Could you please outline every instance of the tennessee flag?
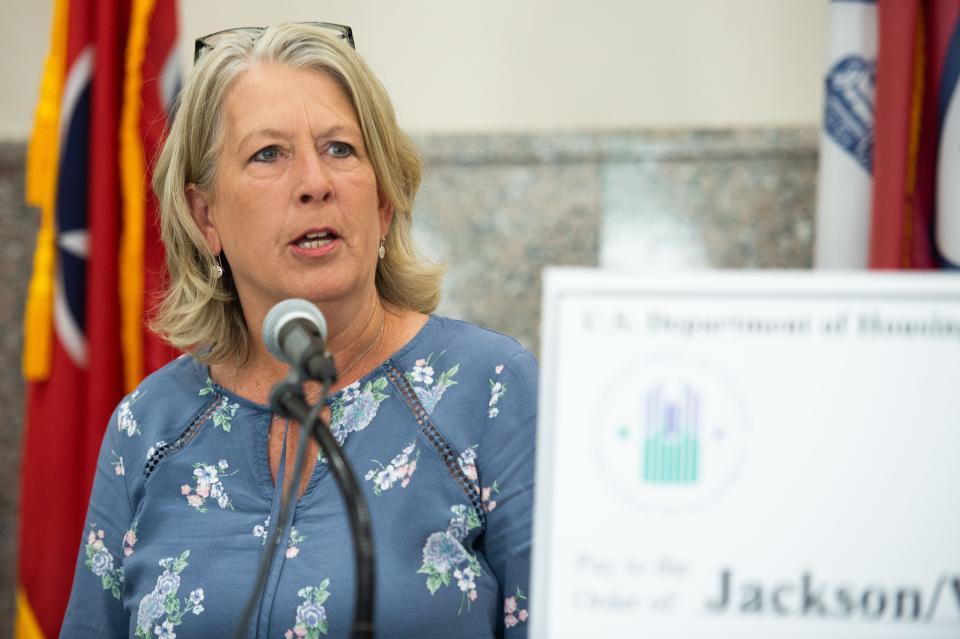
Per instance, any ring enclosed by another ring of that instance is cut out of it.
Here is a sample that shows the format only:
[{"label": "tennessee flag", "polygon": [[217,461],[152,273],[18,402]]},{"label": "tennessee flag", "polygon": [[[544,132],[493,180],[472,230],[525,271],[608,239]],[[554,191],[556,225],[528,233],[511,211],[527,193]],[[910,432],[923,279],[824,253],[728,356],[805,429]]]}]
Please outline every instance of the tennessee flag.
[{"label": "tennessee flag", "polygon": [[956,268],[960,263],[960,126],[960,0],[832,0],[831,49],[860,49],[859,53],[833,60],[827,78],[827,103],[822,142],[815,262],[820,267],[867,267],[885,269]]},{"label": "tennessee flag", "polygon": [[[150,163],[163,139],[179,85],[175,51],[177,28],[175,0],[55,0],[50,42],[27,160],[27,201],[42,211],[25,314],[23,372],[28,385],[21,478],[18,585],[15,636],[21,639],[57,637],[66,606],[99,444],[112,410],[125,392],[175,354],[144,327],[162,284],[163,254],[156,222],[157,205],[149,189]],[[125,471],[122,459],[115,469]]]}]

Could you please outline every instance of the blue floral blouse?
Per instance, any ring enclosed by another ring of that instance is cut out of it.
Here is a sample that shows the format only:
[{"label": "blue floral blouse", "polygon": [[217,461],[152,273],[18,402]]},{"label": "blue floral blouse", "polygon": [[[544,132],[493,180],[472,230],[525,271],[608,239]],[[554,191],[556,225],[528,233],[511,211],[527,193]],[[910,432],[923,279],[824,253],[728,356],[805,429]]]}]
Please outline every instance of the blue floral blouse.
[{"label": "blue floral blouse", "polygon": [[[527,624],[537,373],[535,359],[514,340],[465,322],[434,316],[409,343],[366,376],[330,397],[331,427],[364,487],[372,518],[376,557],[376,632],[380,637],[525,637]],[[232,637],[254,582],[260,555],[277,522],[280,498],[268,465],[267,438],[271,420],[270,408],[235,395],[210,380],[206,367],[185,355],[146,379],[114,412],[103,442],[62,637]],[[274,564],[249,637],[294,638],[343,637],[349,634],[354,610],[354,557],[346,511],[335,481],[321,458],[295,511],[283,558]]]}]

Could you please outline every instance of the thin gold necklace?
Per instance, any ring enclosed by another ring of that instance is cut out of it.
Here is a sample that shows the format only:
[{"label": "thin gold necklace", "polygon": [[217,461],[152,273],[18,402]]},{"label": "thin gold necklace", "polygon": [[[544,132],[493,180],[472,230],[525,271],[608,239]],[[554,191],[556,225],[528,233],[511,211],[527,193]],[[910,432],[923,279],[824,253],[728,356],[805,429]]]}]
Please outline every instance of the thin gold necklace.
[{"label": "thin gold necklace", "polygon": [[355,357],[348,365],[338,372],[338,377],[342,379],[351,370],[373,349],[375,345],[381,341],[383,335],[385,324],[385,318],[386,312],[383,311],[380,328],[377,335],[360,354]]},{"label": "thin gold necklace", "polygon": [[[338,378],[342,379],[351,370],[381,341],[385,327],[385,310],[381,318],[381,325],[375,338],[355,357],[351,361],[347,366],[338,372]],[[239,391],[238,385],[241,363],[238,356],[234,373],[233,388],[235,393]],[[257,369],[261,376],[266,378],[265,371],[261,364],[257,364]],[[315,402],[316,396],[322,388],[318,388],[311,394],[315,396],[306,398]]]}]

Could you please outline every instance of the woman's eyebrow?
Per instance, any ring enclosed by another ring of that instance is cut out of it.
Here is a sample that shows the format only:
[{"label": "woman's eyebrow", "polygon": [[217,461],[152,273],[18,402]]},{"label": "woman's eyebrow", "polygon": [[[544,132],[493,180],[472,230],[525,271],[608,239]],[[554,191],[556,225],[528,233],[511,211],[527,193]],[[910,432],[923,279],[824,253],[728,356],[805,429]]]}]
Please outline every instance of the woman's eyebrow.
[{"label": "woman's eyebrow", "polygon": [[277,129],[271,128],[266,128],[264,129],[259,129],[251,132],[241,138],[237,146],[238,151],[243,149],[246,144],[253,138],[256,137],[281,138],[286,137],[285,133]]},{"label": "woman's eyebrow", "polygon": [[340,125],[334,125],[325,130],[321,131],[314,135],[315,138],[322,139],[334,137],[345,134],[359,135],[360,131],[357,127]]}]

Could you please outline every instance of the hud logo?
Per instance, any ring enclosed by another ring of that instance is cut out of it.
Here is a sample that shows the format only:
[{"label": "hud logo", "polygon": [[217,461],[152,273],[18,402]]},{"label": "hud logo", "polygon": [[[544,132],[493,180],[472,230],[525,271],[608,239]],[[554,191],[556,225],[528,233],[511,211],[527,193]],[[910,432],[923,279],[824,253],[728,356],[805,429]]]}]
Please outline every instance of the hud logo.
[{"label": "hud logo", "polygon": [[729,485],[742,466],[746,448],[747,434],[745,411],[740,395],[725,377],[708,364],[679,357],[666,357],[638,363],[612,383],[601,403],[604,407],[597,442],[597,464],[616,492],[638,505],[664,511],[681,511],[697,507],[713,499]]},{"label": "hud logo", "polygon": [[827,135],[854,158],[868,173],[872,173],[872,167],[874,136],[874,96],[876,79],[875,62],[858,56],[848,56],[841,59],[831,68],[826,79],[826,101],[824,127]]},{"label": "hud logo", "polygon": [[701,398],[693,387],[685,385],[678,389],[676,396],[670,396],[664,384],[658,384],[646,392],[645,404],[642,471],[643,479],[647,483],[689,484],[698,481],[699,467]]}]

